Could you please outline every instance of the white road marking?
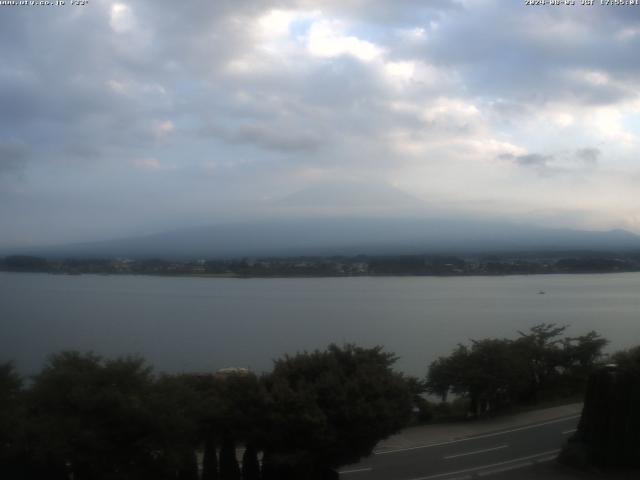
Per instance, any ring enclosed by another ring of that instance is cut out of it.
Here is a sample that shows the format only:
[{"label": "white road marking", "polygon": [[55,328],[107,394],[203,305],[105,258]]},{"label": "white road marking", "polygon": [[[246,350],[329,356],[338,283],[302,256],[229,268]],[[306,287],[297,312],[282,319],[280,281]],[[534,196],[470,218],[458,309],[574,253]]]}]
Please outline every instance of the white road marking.
[{"label": "white road marking", "polygon": [[565,435],[573,433],[577,431],[577,429],[571,429],[569,430],[563,431],[562,434]]},{"label": "white road marking", "polygon": [[506,444],[504,445],[498,446],[496,447],[479,450],[474,451],[470,452],[457,454],[446,456],[445,455],[444,459],[452,459],[471,455],[483,453],[502,449],[509,447]]},{"label": "white road marking", "polygon": [[[549,451],[505,461],[492,464],[474,467],[456,471],[443,473],[427,476],[414,478],[410,480],[428,480],[472,472],[478,472],[481,470],[489,469],[519,462],[524,462],[521,466],[526,466],[530,464],[525,461],[535,459],[538,457],[544,457],[557,454],[561,450],[557,449],[558,450]],[[514,465],[513,468],[517,468]]]},{"label": "white road marking", "polygon": [[368,467],[369,468],[365,468],[349,470],[340,471],[337,473],[342,474],[348,474],[365,472],[372,471],[372,468]]},{"label": "white road marking", "polygon": [[414,450],[449,445],[462,442],[508,434],[509,433],[531,429],[575,419],[580,417],[580,415],[572,415],[574,416],[565,417],[537,424],[520,427],[509,430],[475,436],[449,441],[438,443],[421,445],[417,446],[398,449],[387,450],[374,452],[374,455],[382,455],[395,453]]},{"label": "white road marking", "polygon": [[518,463],[480,472],[478,473],[478,477],[484,477],[494,475],[496,474],[514,470],[533,465],[552,461],[557,458],[557,453],[549,456],[536,458],[530,461],[527,461],[522,463]]}]

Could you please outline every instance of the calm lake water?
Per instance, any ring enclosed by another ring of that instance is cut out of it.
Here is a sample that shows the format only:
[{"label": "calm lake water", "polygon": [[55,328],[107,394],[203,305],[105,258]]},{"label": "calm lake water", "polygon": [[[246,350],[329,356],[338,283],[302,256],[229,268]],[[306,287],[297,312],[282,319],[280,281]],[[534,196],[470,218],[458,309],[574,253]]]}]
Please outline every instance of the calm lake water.
[{"label": "calm lake water", "polygon": [[207,371],[229,366],[246,366],[258,371],[269,369],[273,359],[285,353],[324,347],[331,342],[355,342],[366,347],[381,344],[401,357],[396,368],[411,374],[423,376],[431,360],[450,351],[457,343],[488,336],[515,337],[519,331],[544,321],[570,325],[569,335],[580,335],[594,329],[611,341],[610,351],[640,344],[640,274],[564,275],[440,278],[426,277],[263,279],[174,278],[135,276],[65,276],[0,273],[0,361],[13,360],[24,374],[38,371],[48,354],[65,349],[90,350],[109,356],[137,353],[147,358],[160,371]]}]

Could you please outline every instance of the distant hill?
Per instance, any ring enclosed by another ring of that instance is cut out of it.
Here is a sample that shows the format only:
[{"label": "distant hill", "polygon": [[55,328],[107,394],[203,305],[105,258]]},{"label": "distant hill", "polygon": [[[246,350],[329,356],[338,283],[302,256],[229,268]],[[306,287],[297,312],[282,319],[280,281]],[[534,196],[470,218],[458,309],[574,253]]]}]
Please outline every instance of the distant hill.
[{"label": "distant hill", "polygon": [[222,224],[189,228],[143,236],[98,242],[26,250],[6,253],[26,253],[54,257],[109,257],[218,258],[258,256],[328,255],[442,253],[460,254],[471,253],[584,250],[597,251],[616,251],[640,249],[640,237],[624,230],[598,231],[584,231],[564,229],[551,229],[505,223],[474,220],[423,219],[413,218],[325,218],[321,219],[271,220]]}]

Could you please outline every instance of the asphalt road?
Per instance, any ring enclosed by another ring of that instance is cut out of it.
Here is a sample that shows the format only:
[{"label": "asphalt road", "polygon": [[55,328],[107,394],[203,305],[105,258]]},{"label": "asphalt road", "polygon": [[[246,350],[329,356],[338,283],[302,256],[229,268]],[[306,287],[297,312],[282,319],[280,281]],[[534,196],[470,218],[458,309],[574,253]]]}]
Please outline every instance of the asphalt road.
[{"label": "asphalt road", "polygon": [[340,478],[344,480],[435,480],[470,479],[530,466],[536,463],[554,460],[569,436],[574,432],[579,419],[579,414],[540,423],[442,443],[393,450],[379,451],[358,464],[343,468],[340,472]]}]

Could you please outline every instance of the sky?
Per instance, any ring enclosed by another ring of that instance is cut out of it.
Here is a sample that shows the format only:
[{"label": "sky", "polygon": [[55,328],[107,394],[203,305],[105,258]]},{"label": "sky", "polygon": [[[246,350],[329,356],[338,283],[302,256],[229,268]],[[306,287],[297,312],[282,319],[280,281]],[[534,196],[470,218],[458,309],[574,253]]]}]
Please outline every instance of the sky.
[{"label": "sky", "polygon": [[524,1],[482,0],[287,0],[89,1],[81,7],[67,0],[63,6],[0,5],[0,247],[41,245],[121,237],[189,226],[261,218],[325,215],[432,215],[500,219],[546,226],[591,229],[623,228],[640,234],[640,54],[640,7],[594,5],[526,6]]}]

